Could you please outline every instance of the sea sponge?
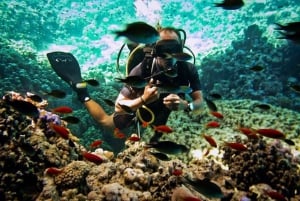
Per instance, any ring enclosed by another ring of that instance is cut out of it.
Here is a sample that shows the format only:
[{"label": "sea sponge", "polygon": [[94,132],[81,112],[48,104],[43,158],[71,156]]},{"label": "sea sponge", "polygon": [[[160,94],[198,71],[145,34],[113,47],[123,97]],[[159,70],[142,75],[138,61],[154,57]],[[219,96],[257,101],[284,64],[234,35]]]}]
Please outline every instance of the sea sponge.
[{"label": "sea sponge", "polygon": [[79,186],[85,183],[85,177],[88,173],[90,169],[90,165],[83,161],[73,161],[65,167],[63,168],[63,172],[58,175],[54,177],[54,181],[56,185],[64,189],[67,188],[71,188]]}]

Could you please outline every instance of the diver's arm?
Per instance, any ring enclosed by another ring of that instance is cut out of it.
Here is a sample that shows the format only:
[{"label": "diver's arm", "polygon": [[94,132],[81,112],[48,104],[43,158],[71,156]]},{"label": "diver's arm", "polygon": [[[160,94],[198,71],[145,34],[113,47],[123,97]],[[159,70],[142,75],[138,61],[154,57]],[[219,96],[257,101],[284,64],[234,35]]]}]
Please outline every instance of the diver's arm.
[{"label": "diver's arm", "polygon": [[[200,108],[203,107],[203,100],[202,91],[198,90],[199,91],[195,91],[191,94],[191,98],[194,100],[187,106],[189,106],[191,110],[195,110]],[[192,107],[191,105],[192,103]]]},{"label": "diver's arm", "polygon": [[91,99],[85,102],[84,103],[84,104],[88,111],[95,120],[103,126],[106,127],[113,128],[114,126],[112,118],[112,115],[107,114],[104,110],[98,103]]},{"label": "diver's arm", "polygon": [[158,88],[150,84],[146,86],[142,95],[136,98],[132,99],[126,97],[121,93],[120,92],[117,98],[115,108],[115,112],[121,112],[124,110],[120,107],[120,103],[122,105],[125,105],[129,107],[134,111],[138,109],[140,107],[145,104],[148,104],[158,99],[159,95]]},{"label": "diver's arm", "polygon": [[163,102],[165,106],[171,110],[193,110],[202,107],[202,93],[199,89],[198,91],[194,91],[191,95],[191,97],[193,100],[193,101],[189,103],[189,102],[181,98],[176,94],[171,94],[164,98]]}]

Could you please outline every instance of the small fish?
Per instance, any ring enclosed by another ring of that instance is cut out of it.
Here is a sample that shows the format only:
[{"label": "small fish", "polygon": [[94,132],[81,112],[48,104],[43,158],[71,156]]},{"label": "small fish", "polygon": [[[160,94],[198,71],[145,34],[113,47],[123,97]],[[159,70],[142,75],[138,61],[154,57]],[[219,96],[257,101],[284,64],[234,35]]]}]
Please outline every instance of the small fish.
[{"label": "small fish", "polygon": [[172,175],[177,176],[181,176],[183,173],[182,169],[175,169],[172,171]]},{"label": "small fish", "polygon": [[194,179],[192,180],[187,177],[182,177],[182,181],[192,187],[193,189],[206,197],[211,198],[220,198],[224,197],[224,195],[220,187],[216,184],[212,182],[208,179],[202,179],[204,180],[198,179]]},{"label": "small fish", "polygon": [[285,139],[286,135],[285,137],[285,134],[278,130],[269,128],[264,128],[266,129],[259,129],[255,130],[255,132],[263,136],[276,139]]},{"label": "small fish", "polygon": [[161,125],[157,126],[153,125],[154,130],[158,132],[165,133],[169,133],[173,132],[173,129],[170,127],[166,125]]},{"label": "small fish", "polygon": [[222,113],[215,111],[210,111],[210,114],[219,119],[223,119],[224,117]]},{"label": "small fish", "polygon": [[206,124],[206,128],[216,128],[220,127],[220,123],[215,121],[211,121]]},{"label": "small fish", "polygon": [[44,92],[45,95],[54,96],[52,97],[61,98],[65,98],[66,97],[66,93],[65,92],[60,90],[54,89],[54,90],[49,91],[51,92]]},{"label": "small fish", "polygon": [[278,24],[280,23],[274,23],[278,26],[274,29],[278,30],[282,30],[288,32],[300,32],[300,22],[289,22],[291,23],[287,23],[286,25]]},{"label": "small fish", "polygon": [[204,98],[204,99],[210,111],[214,111],[214,112],[218,111],[216,104],[211,100],[205,97]]},{"label": "small fish", "polygon": [[108,105],[112,107],[116,106],[115,105],[115,104],[112,100],[108,99],[105,99],[104,97],[103,101]]},{"label": "small fish", "polygon": [[158,159],[164,161],[170,161],[171,160],[166,154],[159,152],[147,152],[149,153]]},{"label": "small fish", "polygon": [[62,126],[54,124],[52,121],[49,125],[52,130],[60,136],[65,139],[68,139],[69,137],[69,130]]},{"label": "small fish", "polygon": [[263,192],[271,198],[277,201],[287,201],[287,200],[284,195],[283,195],[280,193],[274,190],[266,190]]},{"label": "small fish", "polygon": [[216,8],[217,7],[221,7],[226,10],[235,10],[240,8],[245,5],[244,4],[243,0],[224,0],[223,2],[219,3],[215,3]]},{"label": "small fish", "polygon": [[300,93],[300,85],[296,84],[290,84],[289,86],[294,92],[299,93]]},{"label": "small fish", "polygon": [[262,104],[256,104],[253,106],[259,108],[263,110],[267,110],[271,109],[271,106],[268,104],[260,103]]},{"label": "small fish", "polygon": [[98,165],[102,163],[103,161],[103,159],[99,156],[98,155],[87,152],[83,152],[82,155],[85,159]]},{"label": "small fish", "polygon": [[61,117],[61,119],[69,123],[76,124],[80,122],[80,119],[76,117],[72,116],[64,116],[66,117]]},{"label": "small fish", "polygon": [[148,84],[147,80],[143,78],[140,76],[128,76],[125,78],[115,78],[117,81],[122,82],[132,87],[137,88],[143,88]]},{"label": "small fish", "polygon": [[159,34],[157,30],[155,28],[144,22],[132,22],[134,23],[127,24],[127,25],[126,29],[113,32],[116,34],[116,38],[123,37],[125,37],[131,41],[137,43],[151,44],[155,42],[159,39]]},{"label": "small fish", "polygon": [[32,101],[37,102],[39,103],[43,101],[43,99],[39,96],[35,94],[27,92],[26,95],[26,96],[32,100]]},{"label": "small fish", "polygon": [[295,142],[290,139],[283,139],[283,141],[289,145],[294,146],[295,146]]},{"label": "small fish", "polygon": [[250,139],[258,139],[259,137],[260,136],[256,135],[255,131],[253,129],[245,127],[238,127],[239,132],[240,131]]},{"label": "small fish", "polygon": [[73,111],[70,107],[66,106],[59,106],[61,107],[57,107],[51,110],[53,114],[54,113],[58,113],[65,114],[72,113]]},{"label": "small fish", "polygon": [[140,141],[140,138],[137,136],[130,136],[127,140],[134,142]]},{"label": "small fish", "polygon": [[38,118],[39,116],[39,111],[37,107],[31,103],[26,101],[20,100],[6,100],[9,105],[14,109],[19,112],[25,115],[29,116],[33,118]]},{"label": "small fish", "polygon": [[223,97],[218,93],[210,93],[209,96],[215,99],[220,99]]},{"label": "small fish", "polygon": [[213,147],[217,147],[217,143],[216,142],[213,138],[214,137],[204,134],[202,135],[207,142]]},{"label": "small fish", "polygon": [[115,128],[114,131],[114,137],[119,139],[123,139],[126,138],[126,135],[122,132],[121,131],[119,128]]},{"label": "small fish", "polygon": [[160,152],[162,152],[168,154],[180,154],[186,152],[190,151],[189,150],[185,145],[178,144],[174,142],[170,141],[161,141],[157,142],[153,142],[146,144],[145,148],[154,148]]},{"label": "small fish", "polygon": [[239,151],[244,151],[248,149],[247,146],[244,145],[244,144],[236,142],[225,142],[225,145],[231,148],[232,149]]},{"label": "small fish", "polygon": [[63,172],[63,169],[61,169],[54,167],[50,167],[46,169],[45,172],[46,174],[51,175],[57,175]]},{"label": "small fish", "polygon": [[90,145],[91,148],[96,148],[100,146],[102,146],[100,145],[104,142],[101,140],[94,140]]},{"label": "small fish", "polygon": [[285,39],[290,40],[296,43],[300,43],[300,32],[296,32],[294,33],[280,33],[283,35],[280,37],[277,38],[279,39]]},{"label": "small fish", "polygon": [[265,69],[263,68],[265,67],[263,67],[259,65],[255,65],[249,68],[251,71],[259,72]]},{"label": "small fish", "polygon": [[87,79],[89,80],[85,80],[83,81],[92,86],[99,86],[100,85],[98,81],[94,79]]}]

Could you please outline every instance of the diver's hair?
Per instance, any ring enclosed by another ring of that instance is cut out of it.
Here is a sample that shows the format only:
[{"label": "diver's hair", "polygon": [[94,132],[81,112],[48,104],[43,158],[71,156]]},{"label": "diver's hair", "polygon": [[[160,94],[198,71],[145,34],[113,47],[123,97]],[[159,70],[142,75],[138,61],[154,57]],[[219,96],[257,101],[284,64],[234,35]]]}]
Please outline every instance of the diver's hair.
[{"label": "diver's hair", "polygon": [[178,29],[177,29],[173,27],[162,27],[164,28],[160,28],[158,31],[159,33],[164,31],[168,32],[172,32],[176,33],[176,34],[178,38],[178,40],[182,47],[184,46],[184,41],[182,40],[181,35]]}]

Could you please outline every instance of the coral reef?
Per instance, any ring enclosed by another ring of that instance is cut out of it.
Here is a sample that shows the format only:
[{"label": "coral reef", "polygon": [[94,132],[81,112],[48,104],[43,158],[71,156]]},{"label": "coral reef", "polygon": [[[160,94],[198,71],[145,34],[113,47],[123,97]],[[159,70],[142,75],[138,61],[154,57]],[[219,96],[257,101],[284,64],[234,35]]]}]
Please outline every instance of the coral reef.
[{"label": "coral reef", "polygon": [[[36,122],[15,110],[4,101],[0,101],[1,115],[0,123],[1,133],[0,161],[1,167],[0,196],[1,200],[75,200],[136,200],[143,201],[184,200],[185,198],[207,200],[218,200],[214,198],[207,198],[186,184],[184,178],[199,179],[203,181],[207,179],[218,185],[228,200],[238,200],[245,197],[261,200],[269,198],[266,192],[257,185],[263,183],[273,190],[292,200],[299,199],[299,168],[296,164],[299,160],[286,145],[273,140],[261,139],[247,142],[248,150],[242,152],[234,151],[226,147],[220,146],[214,149],[220,151],[215,156],[212,152],[199,158],[191,153],[187,154],[171,156],[169,161],[161,161],[144,148],[146,143],[126,141],[124,150],[114,157],[112,152],[99,148],[92,153],[101,158],[101,163],[91,160],[86,160],[83,155],[87,150],[71,132],[69,139],[65,139],[54,133],[47,125],[53,120],[51,112],[40,108],[41,113],[40,117]],[[204,150],[207,146],[193,135],[189,135],[192,139],[182,138],[181,133],[194,130],[183,125],[178,134],[169,134],[163,137],[175,141],[184,143],[192,149],[199,149],[199,144]],[[225,117],[218,131],[223,138],[218,138],[218,142],[226,140],[228,134],[228,128],[230,124],[236,124],[236,120],[231,119],[229,114],[234,114],[236,110],[227,110],[223,107]],[[175,124],[185,120],[189,116],[180,115],[176,120],[178,113],[171,117],[170,122]],[[230,106],[241,111],[247,101],[238,101]],[[201,125],[198,118],[192,117],[198,132]],[[207,121],[213,117],[203,114],[201,121]],[[270,117],[268,119],[264,119],[261,124],[275,120]],[[230,107],[228,102],[218,102],[219,106],[223,104]],[[258,116],[253,115],[254,122],[259,122]],[[217,131],[209,128],[210,133],[214,130],[215,136]],[[50,115],[46,119],[43,114]],[[297,142],[295,148],[300,149]],[[248,102],[250,106],[255,103]],[[243,125],[248,121],[243,120]],[[248,119],[250,124],[252,118]],[[295,139],[296,135],[290,138]]]},{"label": "coral reef", "polygon": [[[224,151],[223,160],[224,164],[228,165],[229,171],[229,175],[235,183],[234,186],[241,190],[248,191],[250,187],[255,184],[264,183],[270,185],[272,189],[273,189],[284,195],[285,197],[289,198],[294,196],[296,192],[300,192],[300,180],[298,163],[293,156],[290,149],[283,147],[282,142],[276,141],[271,144],[266,143],[263,139],[250,140],[244,144],[248,147],[246,151],[237,151],[225,146]],[[256,200],[256,197],[251,198]]]}]

